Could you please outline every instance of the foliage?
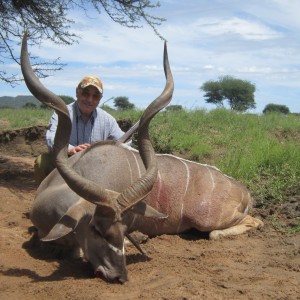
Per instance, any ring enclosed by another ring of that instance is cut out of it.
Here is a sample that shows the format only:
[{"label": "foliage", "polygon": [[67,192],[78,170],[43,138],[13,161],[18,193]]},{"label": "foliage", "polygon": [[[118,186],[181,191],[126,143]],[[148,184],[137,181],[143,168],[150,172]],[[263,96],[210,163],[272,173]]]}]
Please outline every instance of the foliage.
[{"label": "foliage", "polygon": [[107,105],[104,104],[100,106],[101,108],[102,109],[111,114],[116,110],[111,107]]},{"label": "foliage", "polygon": [[293,226],[292,227],[289,231],[290,234],[293,234],[300,233],[300,217],[298,217],[297,216],[296,221],[299,223]]},{"label": "foliage", "polygon": [[[89,17],[88,10],[93,8],[100,16],[103,11],[107,13],[112,20],[123,26],[134,28],[141,27],[143,22],[150,26],[158,36],[162,38],[156,29],[166,19],[150,15],[147,11],[160,6],[160,2],[152,3],[153,0],[53,0],[0,0],[0,15],[1,19],[0,26],[0,64],[8,61],[20,64],[19,51],[20,44],[25,28],[29,33],[29,38],[31,45],[38,45],[46,40],[49,40],[57,44],[66,45],[70,45],[78,41],[78,36],[69,30],[75,22],[67,16],[74,9],[80,10],[85,18]],[[53,71],[61,70],[64,65],[57,59],[51,62],[39,61],[32,57],[33,64],[36,74],[42,78],[46,77]],[[8,83],[13,86],[23,79],[16,74],[9,73],[2,69],[0,71],[0,80]]]},{"label": "foliage", "polygon": [[64,95],[59,95],[59,96],[67,105],[75,101],[75,99],[73,97]]},{"label": "foliage", "polygon": [[138,121],[141,117],[143,113],[143,110],[140,110],[137,109],[133,110],[114,110],[110,112],[117,120],[124,119],[129,119],[134,123]]},{"label": "foliage", "polygon": [[23,108],[28,109],[36,109],[37,107],[37,105],[33,103],[29,102],[27,102],[23,107]]},{"label": "foliage", "polygon": [[[72,97],[71,96],[59,95],[59,96],[67,105],[75,101],[76,100]],[[40,105],[41,110],[42,109],[50,109],[46,104],[42,103]]]},{"label": "foliage", "polygon": [[204,100],[208,103],[214,104],[218,106],[219,107],[224,107],[223,100],[224,102],[224,95],[223,97],[221,82],[217,81],[207,81],[202,85],[200,89],[202,89],[205,93],[204,97],[207,98]]},{"label": "foliage", "polygon": [[[203,110],[196,110],[188,111],[183,109],[171,113],[164,111],[155,116],[150,125],[150,136],[156,152],[174,154],[189,160],[193,160],[197,162],[214,165],[226,174],[239,180],[248,186],[258,206],[266,206],[271,203],[282,202],[290,195],[296,194],[300,188],[300,152],[299,148],[300,136],[300,117],[296,115],[268,114],[263,115],[249,114],[240,114],[234,111],[223,109],[217,109],[209,111]],[[50,110],[37,109],[33,110],[13,109],[0,109],[0,130],[15,128],[28,127],[34,125],[47,125],[52,114]],[[117,120],[128,119],[134,123],[139,120],[144,111],[138,110],[116,110],[111,112]]]},{"label": "foliage", "polygon": [[285,114],[289,114],[290,112],[289,108],[285,105],[282,105],[270,103],[271,104],[267,104],[263,110],[264,115],[266,113],[275,112]]},{"label": "foliage", "polygon": [[114,105],[117,109],[118,110],[124,111],[125,110],[132,110],[136,107],[135,106],[134,104],[129,102],[128,97],[123,96],[119,96],[119,97],[114,98]]},{"label": "foliage", "polygon": [[168,105],[165,110],[170,112],[182,110],[184,108],[180,105]]},{"label": "foliage", "polygon": [[205,101],[208,103],[214,104],[220,107],[224,107],[224,100],[228,100],[228,103],[232,111],[233,110],[243,112],[256,107],[254,97],[255,85],[250,82],[245,80],[237,79],[231,76],[223,76],[225,77],[220,77],[218,81],[207,81],[199,88],[205,92]]}]

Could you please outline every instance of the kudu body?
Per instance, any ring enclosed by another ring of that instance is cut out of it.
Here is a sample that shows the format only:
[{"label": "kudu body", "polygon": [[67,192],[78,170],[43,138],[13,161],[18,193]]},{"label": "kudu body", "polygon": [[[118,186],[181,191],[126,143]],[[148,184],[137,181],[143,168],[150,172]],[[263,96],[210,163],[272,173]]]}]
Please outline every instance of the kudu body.
[{"label": "kudu body", "polygon": [[71,248],[77,250],[81,248],[85,257],[93,265],[96,274],[100,274],[110,280],[127,281],[127,274],[124,247],[124,236],[130,238],[129,233],[136,230],[151,236],[180,233],[192,228],[210,233],[210,238],[215,239],[221,236],[235,235],[263,225],[261,221],[248,215],[252,202],[249,192],[243,185],[222,173],[214,167],[189,161],[170,155],[155,155],[148,136],[148,126],[153,116],[171,100],[173,89],[173,81],[165,48],[164,63],[167,81],[163,93],[149,105],[141,119],[138,131],[138,151],[131,148],[120,142],[100,142],[67,160],[66,151],[71,126],[63,102],[56,96],[44,88],[34,75],[29,61],[25,36],[22,48],[22,69],[27,86],[38,99],[56,110],[59,115],[59,124],[55,140],[56,168],[40,185],[30,215],[32,222],[38,229],[39,237],[44,241],[54,241],[66,244]]}]

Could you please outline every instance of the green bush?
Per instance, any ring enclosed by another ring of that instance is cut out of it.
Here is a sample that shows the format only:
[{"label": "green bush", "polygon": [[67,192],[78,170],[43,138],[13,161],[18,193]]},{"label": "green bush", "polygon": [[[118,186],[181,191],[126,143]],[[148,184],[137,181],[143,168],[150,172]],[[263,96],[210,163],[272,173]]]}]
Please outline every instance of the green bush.
[{"label": "green bush", "polygon": [[283,105],[273,104],[272,103],[267,105],[266,106],[263,111],[264,114],[269,113],[277,113],[288,114],[290,113],[289,108],[285,105]]}]

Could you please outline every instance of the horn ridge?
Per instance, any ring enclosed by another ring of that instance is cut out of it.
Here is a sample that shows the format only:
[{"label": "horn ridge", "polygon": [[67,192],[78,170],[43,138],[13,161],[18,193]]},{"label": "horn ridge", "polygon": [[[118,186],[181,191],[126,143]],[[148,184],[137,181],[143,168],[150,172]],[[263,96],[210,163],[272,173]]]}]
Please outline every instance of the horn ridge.
[{"label": "horn ridge", "polygon": [[122,213],[126,212],[126,211],[146,197],[151,191],[157,177],[158,171],[156,155],[149,137],[149,124],[153,117],[171,101],[174,88],[174,83],[169,63],[166,42],[164,44],[164,70],[166,78],[165,87],[163,91],[145,110],[140,120],[138,132],[138,149],[146,169],[146,173],[129,187],[122,192],[117,199],[118,204],[122,207]]},{"label": "horn ridge", "polygon": [[31,92],[38,100],[54,109],[58,115],[58,126],[56,132],[53,149],[57,168],[63,178],[71,189],[83,198],[95,204],[112,207],[112,199],[115,198],[118,193],[106,190],[92,181],[88,180],[77,173],[73,168],[69,167],[67,160],[68,158],[67,153],[67,149],[72,126],[68,111],[66,105],[62,99],[44,87],[35,74],[30,63],[27,47],[27,32],[25,31],[22,43],[21,54],[21,67],[25,82],[28,88]]}]

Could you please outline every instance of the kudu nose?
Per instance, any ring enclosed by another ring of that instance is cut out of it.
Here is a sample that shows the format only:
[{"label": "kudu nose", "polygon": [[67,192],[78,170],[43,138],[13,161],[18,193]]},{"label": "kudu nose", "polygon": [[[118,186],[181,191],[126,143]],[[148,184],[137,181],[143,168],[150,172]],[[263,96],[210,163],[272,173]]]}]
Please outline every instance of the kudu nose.
[{"label": "kudu nose", "polygon": [[122,272],[124,273],[120,274],[112,276],[107,276],[103,273],[101,269],[97,268],[94,273],[96,277],[99,277],[111,282],[124,284],[127,280],[128,282],[128,277],[127,272]]},{"label": "kudu nose", "polygon": [[128,278],[127,273],[125,274],[119,275],[121,276],[117,278],[118,282],[122,284],[124,284],[127,280],[128,282]]}]

